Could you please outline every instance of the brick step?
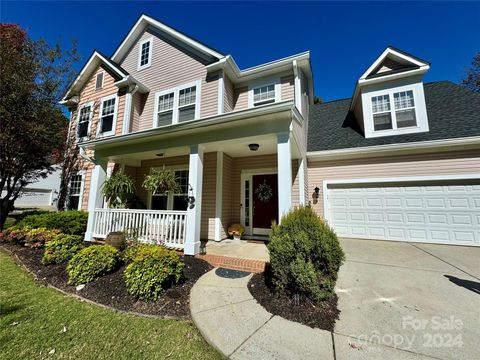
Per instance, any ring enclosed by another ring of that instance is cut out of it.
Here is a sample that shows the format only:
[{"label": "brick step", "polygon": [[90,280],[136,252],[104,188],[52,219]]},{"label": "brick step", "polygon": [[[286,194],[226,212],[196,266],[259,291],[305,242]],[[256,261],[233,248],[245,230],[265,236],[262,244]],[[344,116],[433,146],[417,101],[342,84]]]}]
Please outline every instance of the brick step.
[{"label": "brick step", "polygon": [[244,259],[232,257],[223,256],[219,255],[211,255],[208,254],[204,255],[196,255],[195,257],[206,261],[215,267],[220,267],[228,269],[244,271],[249,272],[260,273],[265,271],[266,262],[261,260]]}]

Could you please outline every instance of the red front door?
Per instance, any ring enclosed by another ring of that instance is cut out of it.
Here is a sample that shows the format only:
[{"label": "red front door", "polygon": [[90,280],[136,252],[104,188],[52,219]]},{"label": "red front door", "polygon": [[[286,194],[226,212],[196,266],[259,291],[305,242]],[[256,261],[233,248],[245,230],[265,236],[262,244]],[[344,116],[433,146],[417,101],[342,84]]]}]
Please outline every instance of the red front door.
[{"label": "red front door", "polygon": [[252,176],[252,180],[253,218],[253,228],[266,229],[270,229],[272,221],[278,221],[278,180],[276,174],[270,174],[268,175],[256,175]]}]

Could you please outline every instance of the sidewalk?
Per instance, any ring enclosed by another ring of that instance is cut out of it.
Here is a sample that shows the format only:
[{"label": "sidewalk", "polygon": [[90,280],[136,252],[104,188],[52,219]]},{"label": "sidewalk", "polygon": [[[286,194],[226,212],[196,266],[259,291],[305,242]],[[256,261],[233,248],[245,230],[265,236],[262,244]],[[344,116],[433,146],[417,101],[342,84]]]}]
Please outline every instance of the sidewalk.
[{"label": "sidewalk", "polygon": [[344,335],[330,332],[325,330],[315,329],[272,315],[256,302],[248,290],[247,285],[252,275],[247,273],[222,269],[214,269],[201,277],[193,287],[190,296],[190,308],[193,321],[206,340],[223,355],[231,359],[323,359],[327,360],[356,359],[383,359],[387,358],[404,359],[428,359],[421,355],[384,346],[362,342]]}]

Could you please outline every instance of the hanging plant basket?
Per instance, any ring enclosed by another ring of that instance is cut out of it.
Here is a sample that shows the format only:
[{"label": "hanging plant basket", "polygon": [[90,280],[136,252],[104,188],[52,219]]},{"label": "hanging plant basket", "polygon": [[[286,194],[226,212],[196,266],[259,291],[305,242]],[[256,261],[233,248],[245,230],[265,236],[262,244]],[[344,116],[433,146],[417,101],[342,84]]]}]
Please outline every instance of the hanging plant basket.
[{"label": "hanging plant basket", "polygon": [[259,186],[255,189],[255,193],[260,201],[266,203],[268,203],[271,199],[273,195],[273,191],[271,185],[267,184],[265,178],[263,183],[258,185]]},{"label": "hanging plant basket", "polygon": [[181,191],[180,187],[176,178],[174,170],[162,169],[152,169],[151,173],[145,176],[145,179],[143,183],[143,187],[154,195],[163,195],[169,192],[178,193]]}]

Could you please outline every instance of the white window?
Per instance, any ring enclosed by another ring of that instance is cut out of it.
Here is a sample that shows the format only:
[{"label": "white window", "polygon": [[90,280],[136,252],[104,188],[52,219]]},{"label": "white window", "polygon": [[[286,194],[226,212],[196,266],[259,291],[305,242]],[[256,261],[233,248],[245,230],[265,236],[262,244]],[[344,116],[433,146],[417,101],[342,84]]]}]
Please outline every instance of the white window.
[{"label": "white window", "polygon": [[153,126],[158,127],[165,126],[191,120],[198,119],[200,114],[199,98],[200,90],[200,81],[160,92],[156,94],[156,102],[154,116]]},{"label": "white window", "polygon": [[274,103],[276,100],[275,88],[275,84],[271,84],[263,86],[254,88],[253,91],[253,106],[266,105],[264,104]]},{"label": "white window", "polygon": [[141,42],[140,41],[139,48],[138,69],[140,70],[144,68],[149,67],[151,64],[152,50],[152,38],[150,38]]},{"label": "white window", "polygon": [[103,84],[104,74],[105,73],[101,72],[96,75],[96,90],[99,90],[103,88]]},{"label": "white window", "polygon": [[171,193],[166,194],[162,195],[152,195],[151,198],[150,209],[155,210],[178,210],[183,211],[187,210],[188,204],[188,180],[189,174],[188,170],[182,169],[178,170],[175,170],[176,179],[180,187],[180,192],[175,194]]},{"label": "white window", "polygon": [[90,102],[79,107],[78,119],[77,136],[78,140],[82,140],[88,137],[89,136],[90,126],[92,116],[93,112],[93,104],[94,103]]},{"label": "white window", "polygon": [[99,135],[114,135],[115,130],[117,107],[117,95],[106,97],[101,99],[101,104],[99,124],[98,125],[99,129],[98,131]]},{"label": "white window", "polygon": [[371,97],[374,131],[390,130],[400,128],[413,127],[417,126],[413,91],[412,90],[393,92],[393,107],[391,101],[390,94]]},{"label": "white window", "polygon": [[77,173],[71,175],[70,180],[68,194],[67,202],[67,206],[68,210],[80,210],[81,206],[80,201],[81,197],[82,183],[82,175]]}]

